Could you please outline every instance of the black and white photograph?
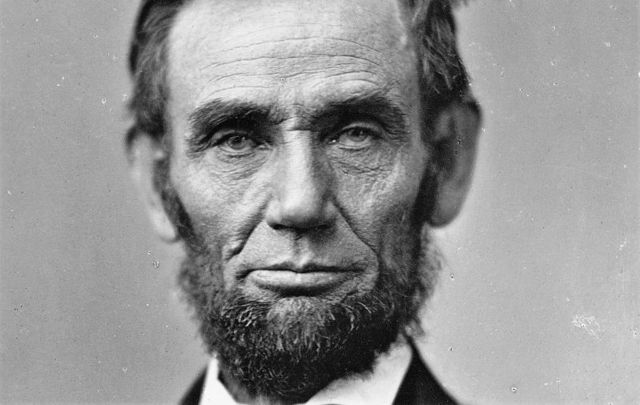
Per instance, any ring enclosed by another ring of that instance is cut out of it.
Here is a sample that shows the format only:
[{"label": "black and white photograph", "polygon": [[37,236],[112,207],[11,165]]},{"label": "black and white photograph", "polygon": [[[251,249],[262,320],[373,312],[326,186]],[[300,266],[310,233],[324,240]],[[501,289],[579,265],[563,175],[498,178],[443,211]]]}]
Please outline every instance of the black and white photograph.
[{"label": "black and white photograph", "polygon": [[0,404],[406,405],[441,404],[640,404],[640,2],[631,0],[0,0]]}]

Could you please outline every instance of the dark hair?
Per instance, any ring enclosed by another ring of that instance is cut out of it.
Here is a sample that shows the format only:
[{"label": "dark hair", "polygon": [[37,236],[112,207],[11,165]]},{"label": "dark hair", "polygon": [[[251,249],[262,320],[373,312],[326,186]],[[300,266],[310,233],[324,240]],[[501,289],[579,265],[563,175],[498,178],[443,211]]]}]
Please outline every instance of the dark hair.
[{"label": "dark hair", "polygon": [[[167,66],[167,46],[168,36],[174,19],[181,7],[191,0],[144,0],[140,9],[134,30],[130,47],[129,68],[133,81],[134,90],[129,108],[136,120],[126,136],[128,146],[138,133],[145,133],[159,140],[169,131],[165,115],[165,104],[168,97],[166,78]],[[427,125],[439,110],[454,100],[463,100],[470,97],[468,76],[457,50],[456,41],[456,27],[452,12],[457,0],[400,0],[405,2],[413,13],[412,28],[418,52],[421,94],[423,104],[426,110],[424,119]]]}]

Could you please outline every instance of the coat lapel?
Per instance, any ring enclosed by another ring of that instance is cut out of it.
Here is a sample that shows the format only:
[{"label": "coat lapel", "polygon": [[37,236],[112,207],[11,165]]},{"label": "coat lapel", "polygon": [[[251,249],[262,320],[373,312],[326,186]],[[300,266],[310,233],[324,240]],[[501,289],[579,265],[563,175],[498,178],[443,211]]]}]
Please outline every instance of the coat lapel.
[{"label": "coat lapel", "polygon": [[411,342],[412,352],[412,361],[394,400],[393,405],[415,405],[438,404],[457,404],[441,386],[429,370],[425,363],[422,360],[420,355],[413,342]]},{"label": "coat lapel", "polygon": [[188,390],[184,395],[179,402],[180,405],[198,405],[203,391],[205,378],[207,370],[206,367],[199,375],[195,381],[192,384]]}]

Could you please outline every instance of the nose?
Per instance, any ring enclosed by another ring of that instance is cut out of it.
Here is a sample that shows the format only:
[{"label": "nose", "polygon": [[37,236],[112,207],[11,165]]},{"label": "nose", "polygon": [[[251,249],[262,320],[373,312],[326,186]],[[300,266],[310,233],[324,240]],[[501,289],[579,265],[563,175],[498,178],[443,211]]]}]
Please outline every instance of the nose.
[{"label": "nose", "polygon": [[266,221],[273,229],[289,229],[301,231],[330,226],[336,216],[336,208],[332,201],[332,176],[327,164],[318,154],[311,143],[306,140],[302,141],[290,141],[283,147],[275,163],[271,181],[272,187],[272,197],[267,208]]}]

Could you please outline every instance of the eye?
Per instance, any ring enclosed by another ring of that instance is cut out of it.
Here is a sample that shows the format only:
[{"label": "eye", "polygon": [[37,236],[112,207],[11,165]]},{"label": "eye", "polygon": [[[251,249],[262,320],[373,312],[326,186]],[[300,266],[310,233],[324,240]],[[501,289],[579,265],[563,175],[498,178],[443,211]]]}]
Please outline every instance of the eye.
[{"label": "eye", "polygon": [[223,151],[229,154],[239,155],[249,153],[260,146],[261,144],[252,137],[251,134],[243,132],[229,132],[231,133],[220,135],[214,145]]},{"label": "eye", "polygon": [[360,149],[365,148],[370,145],[373,140],[377,137],[377,131],[367,126],[354,126],[346,128],[330,139],[329,143],[334,144],[347,149]]}]

